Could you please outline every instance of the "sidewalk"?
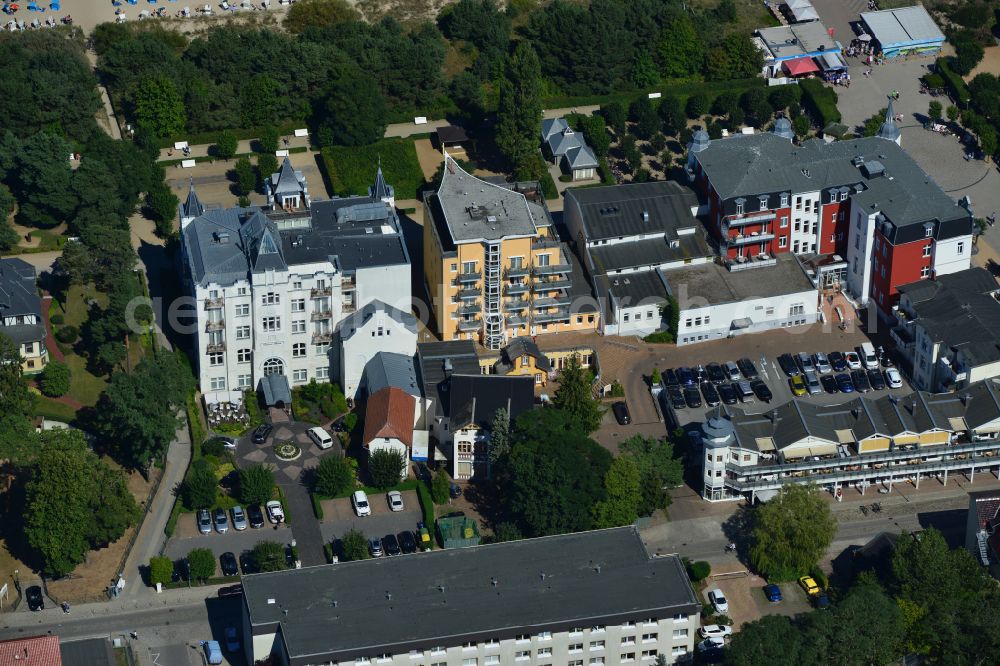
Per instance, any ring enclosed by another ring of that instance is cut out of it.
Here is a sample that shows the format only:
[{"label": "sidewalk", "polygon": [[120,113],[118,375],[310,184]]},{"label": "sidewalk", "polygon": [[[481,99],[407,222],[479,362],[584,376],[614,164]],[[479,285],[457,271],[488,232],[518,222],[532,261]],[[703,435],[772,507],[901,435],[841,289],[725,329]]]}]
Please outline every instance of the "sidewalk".
[{"label": "sidewalk", "polygon": [[[185,156],[182,151],[171,148],[161,149],[158,161],[201,158],[210,156],[210,149],[214,147],[214,143],[189,146],[190,154]],[[287,146],[279,138],[279,150],[304,147],[308,148],[310,144],[309,137],[297,137],[290,135],[286,135],[280,138],[289,140]],[[236,152],[237,155],[253,152],[251,144],[257,139],[239,140]]]}]

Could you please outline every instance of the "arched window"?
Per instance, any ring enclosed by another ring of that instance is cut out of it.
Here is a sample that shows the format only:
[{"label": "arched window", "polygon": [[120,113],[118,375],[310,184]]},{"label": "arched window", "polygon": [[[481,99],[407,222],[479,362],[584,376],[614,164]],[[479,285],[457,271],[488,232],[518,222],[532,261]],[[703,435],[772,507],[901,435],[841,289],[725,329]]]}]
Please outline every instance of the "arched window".
[{"label": "arched window", "polygon": [[274,375],[284,375],[284,364],[282,360],[277,358],[270,358],[264,362],[263,369],[263,373],[265,376]]}]

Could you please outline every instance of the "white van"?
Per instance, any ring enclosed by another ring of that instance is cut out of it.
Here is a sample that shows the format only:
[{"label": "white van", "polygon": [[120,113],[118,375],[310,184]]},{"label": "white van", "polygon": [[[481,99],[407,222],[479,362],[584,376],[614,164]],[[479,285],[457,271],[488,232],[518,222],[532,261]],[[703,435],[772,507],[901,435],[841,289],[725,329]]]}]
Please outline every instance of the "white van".
[{"label": "white van", "polygon": [[371,508],[369,501],[365,492],[361,490],[357,490],[352,495],[351,501],[356,515],[360,517],[371,515]]},{"label": "white van", "polygon": [[308,430],[308,435],[320,449],[327,449],[333,447],[333,439],[331,435],[321,427],[313,427]]},{"label": "white van", "polygon": [[875,351],[874,346],[869,342],[864,342],[858,348],[858,352],[861,358],[863,364],[866,369],[879,369],[879,364]]}]

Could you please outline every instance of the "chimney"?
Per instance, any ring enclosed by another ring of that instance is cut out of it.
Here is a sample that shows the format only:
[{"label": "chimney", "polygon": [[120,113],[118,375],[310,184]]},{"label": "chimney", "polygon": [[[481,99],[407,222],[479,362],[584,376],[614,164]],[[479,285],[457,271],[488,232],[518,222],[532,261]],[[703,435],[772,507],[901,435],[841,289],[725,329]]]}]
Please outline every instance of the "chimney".
[{"label": "chimney", "polygon": [[453,366],[450,358],[445,358],[443,364],[444,376],[449,379],[452,375],[453,370]]},{"label": "chimney", "polygon": [[643,210],[642,214],[642,218],[644,222],[649,222],[649,213],[647,210]]}]

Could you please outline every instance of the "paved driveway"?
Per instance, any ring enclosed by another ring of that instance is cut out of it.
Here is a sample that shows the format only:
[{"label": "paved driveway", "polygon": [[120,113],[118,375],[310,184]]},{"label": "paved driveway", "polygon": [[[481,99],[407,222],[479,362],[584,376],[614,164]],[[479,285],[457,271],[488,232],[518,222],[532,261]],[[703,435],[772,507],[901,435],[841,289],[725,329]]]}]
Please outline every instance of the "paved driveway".
[{"label": "paved driveway", "polygon": [[[258,543],[262,541],[276,541],[283,544],[288,544],[294,538],[291,528],[286,525],[281,525],[277,530],[273,529],[273,525],[266,523],[264,528],[239,531],[231,529],[225,534],[216,533],[171,539],[164,550],[164,555],[174,560],[185,558],[194,548],[209,548],[215,555],[218,574],[218,557],[225,552],[232,552],[238,557],[242,552],[250,550]],[[186,517],[193,514],[183,514],[182,518]]]},{"label": "paved driveway", "polygon": [[404,503],[404,511],[392,512],[389,508],[384,494],[369,495],[369,500],[372,507],[372,515],[364,517],[356,517],[349,499],[343,498],[324,502],[324,521],[319,525],[325,542],[329,542],[340,537],[350,529],[357,529],[369,537],[382,537],[390,533],[395,534],[405,530],[416,530],[418,522],[422,521],[422,513],[416,491],[405,491],[403,495]]}]

